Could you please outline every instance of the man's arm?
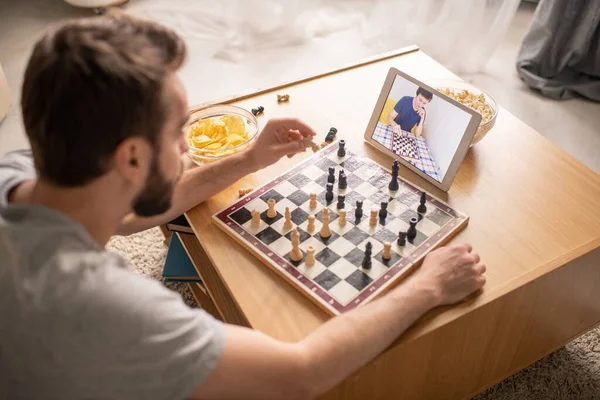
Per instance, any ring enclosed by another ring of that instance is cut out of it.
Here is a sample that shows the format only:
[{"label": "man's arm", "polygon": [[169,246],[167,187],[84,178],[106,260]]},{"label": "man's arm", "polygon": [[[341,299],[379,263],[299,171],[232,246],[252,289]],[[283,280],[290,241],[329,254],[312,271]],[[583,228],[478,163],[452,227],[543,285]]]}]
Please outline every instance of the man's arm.
[{"label": "man's arm", "polygon": [[388,125],[389,125],[393,128],[394,126],[398,126],[399,125],[395,122],[395,118],[399,115],[397,114],[399,113],[394,110],[393,110],[389,113],[388,118]]},{"label": "man's arm", "polygon": [[332,319],[303,340],[295,344],[279,342],[259,332],[232,326],[227,327],[227,336],[224,351],[214,370],[204,383],[197,388],[191,397],[206,399],[232,399],[236,398],[253,399],[306,399],[316,397],[333,387],[385,349],[427,311],[439,305],[455,303],[481,287],[485,281],[482,275],[485,271],[485,266],[479,263],[479,255],[472,253],[469,245],[460,245],[440,249],[428,255],[419,271],[384,297],[369,304]]},{"label": "man's arm", "polygon": [[418,137],[419,137],[423,134],[423,130],[424,122],[426,118],[426,112],[424,108],[418,112],[421,118],[419,122],[415,131],[415,135]]},{"label": "man's arm", "polygon": [[316,134],[311,127],[300,120],[293,118],[281,118],[269,120],[252,146],[247,150],[224,158],[218,161],[189,170],[184,173],[175,188],[172,200],[172,206],[168,211],[160,215],[152,217],[140,217],[132,213],[125,217],[116,234],[127,235],[166,223],[226,188],[244,176],[275,163],[283,156],[290,157],[305,150]]}]

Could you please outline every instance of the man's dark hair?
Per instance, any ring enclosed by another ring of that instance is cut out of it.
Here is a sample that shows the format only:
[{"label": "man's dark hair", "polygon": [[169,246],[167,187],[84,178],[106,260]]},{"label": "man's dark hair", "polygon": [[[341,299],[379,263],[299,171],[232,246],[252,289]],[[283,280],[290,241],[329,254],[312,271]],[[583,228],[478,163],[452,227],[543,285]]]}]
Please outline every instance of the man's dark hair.
[{"label": "man's dark hair", "polygon": [[421,95],[426,99],[430,102],[433,96],[432,93],[427,90],[420,87],[417,89],[416,96]]},{"label": "man's dark hair", "polygon": [[167,117],[168,105],[164,90],[166,78],[180,68],[186,56],[186,49],[182,39],[172,31],[156,23],[119,15],[76,20],[69,22],[43,37],[36,43],[27,67],[22,88],[21,104],[25,129],[31,145],[35,164],[39,177],[56,185],[70,187],[86,184],[107,172],[111,156],[122,141],[133,136],[142,136],[157,150],[159,135]]}]

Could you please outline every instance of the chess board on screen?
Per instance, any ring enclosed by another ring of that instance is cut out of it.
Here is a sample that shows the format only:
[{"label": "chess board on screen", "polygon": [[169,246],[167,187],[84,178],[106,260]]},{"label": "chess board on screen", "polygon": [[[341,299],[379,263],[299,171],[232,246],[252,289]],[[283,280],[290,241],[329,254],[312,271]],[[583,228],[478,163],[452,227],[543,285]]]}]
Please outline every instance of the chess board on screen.
[{"label": "chess board on screen", "polygon": [[[289,283],[330,314],[336,315],[367,303],[386,291],[419,264],[427,253],[446,242],[467,225],[468,217],[400,178],[397,185],[390,185],[393,173],[373,161],[345,150],[339,154],[337,145],[329,145],[290,170],[241,198],[230,206],[213,215],[214,222],[226,233]],[[335,195],[328,195],[328,184],[333,183]],[[324,219],[328,226],[326,238],[322,236]],[[357,204],[363,211],[359,219],[355,217]],[[384,203],[386,213],[380,213]],[[294,240],[298,251],[294,253]],[[338,184],[342,175],[343,185]],[[331,169],[336,172],[332,179]]]}]

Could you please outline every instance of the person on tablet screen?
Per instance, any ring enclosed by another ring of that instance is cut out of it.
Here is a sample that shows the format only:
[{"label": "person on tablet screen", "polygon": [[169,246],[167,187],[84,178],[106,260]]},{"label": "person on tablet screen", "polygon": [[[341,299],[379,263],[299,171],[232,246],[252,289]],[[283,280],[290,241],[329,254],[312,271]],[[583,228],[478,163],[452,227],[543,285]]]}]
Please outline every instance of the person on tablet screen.
[{"label": "person on tablet screen", "polygon": [[[425,105],[429,103],[433,97],[432,93],[420,87],[416,91],[416,97],[406,96],[402,97],[396,104],[388,117],[388,123],[394,132],[399,133],[402,131],[412,132],[418,137],[422,135],[423,127],[426,117]],[[416,129],[413,131],[416,125]]]}]

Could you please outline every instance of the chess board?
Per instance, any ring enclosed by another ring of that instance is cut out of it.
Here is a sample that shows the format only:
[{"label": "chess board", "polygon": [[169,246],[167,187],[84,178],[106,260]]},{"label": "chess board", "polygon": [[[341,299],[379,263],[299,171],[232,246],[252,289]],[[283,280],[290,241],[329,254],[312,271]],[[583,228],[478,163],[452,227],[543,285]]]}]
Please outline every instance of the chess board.
[{"label": "chess board", "polygon": [[401,135],[394,133],[393,138],[392,150],[396,154],[404,158],[407,158],[415,160],[419,160],[419,155],[416,142],[412,137]]},{"label": "chess board", "polygon": [[[243,197],[227,208],[213,215],[213,219],[220,228],[296,288],[332,315],[340,314],[370,301],[387,290],[420,263],[426,254],[447,241],[468,224],[468,217],[427,194],[427,210],[417,224],[417,234],[413,241],[403,246],[397,245],[398,231],[408,231],[410,218],[416,217],[421,193],[418,188],[399,178],[399,190],[391,192],[388,188],[392,173],[370,159],[356,155],[347,150],[344,157],[337,157],[337,146],[330,145],[287,172]],[[305,265],[304,261],[291,262],[289,255],[292,248],[291,230],[283,230],[285,207],[290,209],[293,224],[300,234],[300,248],[305,256],[307,246],[314,246],[316,263],[312,266]],[[382,201],[388,201],[388,216],[372,227],[369,222],[370,210],[379,206]],[[325,199],[328,170],[330,166],[336,167],[336,181],[334,185],[334,200],[328,204]],[[337,194],[346,195],[347,224],[341,227],[338,220]],[[331,236],[327,239],[321,238],[322,210],[329,207]],[[366,242],[372,242],[372,269],[361,268]],[[347,189],[337,189],[339,169],[344,169],[347,179]],[[277,215],[272,219],[267,216],[268,202],[271,198],[276,200]],[[359,221],[353,216],[357,199],[363,201],[363,216]],[[392,257],[388,260],[381,258],[385,241],[392,243]],[[251,222],[251,210],[260,211],[260,225],[255,228]],[[307,233],[308,215],[315,215],[315,231]],[[318,205],[314,210],[310,208],[309,193],[316,193]]]}]

